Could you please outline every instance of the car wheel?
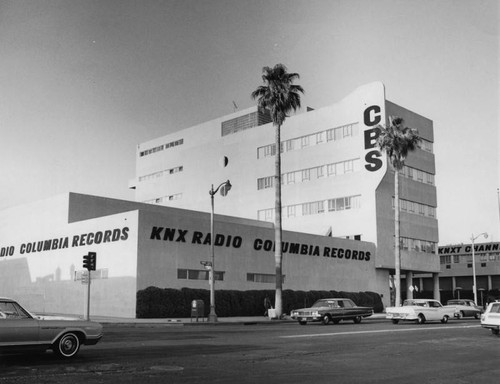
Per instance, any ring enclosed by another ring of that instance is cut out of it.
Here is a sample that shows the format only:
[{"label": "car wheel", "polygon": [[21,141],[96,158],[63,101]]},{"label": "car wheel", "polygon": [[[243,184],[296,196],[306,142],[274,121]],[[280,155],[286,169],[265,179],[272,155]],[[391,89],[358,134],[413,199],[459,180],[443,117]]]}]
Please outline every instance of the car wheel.
[{"label": "car wheel", "polygon": [[53,348],[54,352],[61,357],[65,358],[69,358],[75,356],[79,350],[80,346],[80,340],[76,334],[71,332],[68,332],[61,336],[56,342]]},{"label": "car wheel", "polygon": [[464,317],[464,313],[465,312],[462,311],[458,312],[457,320],[458,319],[462,319]]},{"label": "car wheel", "polygon": [[426,320],[424,316],[425,315],[419,314],[417,320],[416,319],[417,324],[424,324]]},{"label": "car wheel", "polygon": [[394,324],[398,324],[399,322],[399,320],[397,319],[393,319],[392,322]]},{"label": "car wheel", "polygon": [[494,335],[498,335],[500,333],[499,329],[491,329],[491,331]]},{"label": "car wheel", "polygon": [[307,321],[299,321],[299,324],[302,325],[306,325],[307,323]]},{"label": "car wheel", "polygon": [[354,323],[357,324],[361,323],[362,317],[360,316],[356,316],[353,320]]},{"label": "car wheel", "polygon": [[445,315],[442,319],[441,322],[442,323],[444,324],[448,322],[449,317]]},{"label": "car wheel", "polygon": [[475,313],[474,318],[476,319],[480,319],[480,313]]},{"label": "car wheel", "polygon": [[330,319],[331,320],[329,315],[327,314],[325,314],[322,319],[322,321],[324,325],[328,325],[330,323]]}]

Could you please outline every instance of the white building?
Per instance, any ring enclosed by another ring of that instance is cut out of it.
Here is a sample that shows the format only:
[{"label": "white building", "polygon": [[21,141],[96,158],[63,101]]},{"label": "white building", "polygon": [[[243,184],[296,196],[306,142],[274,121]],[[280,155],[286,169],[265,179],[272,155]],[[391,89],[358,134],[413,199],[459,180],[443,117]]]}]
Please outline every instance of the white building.
[{"label": "white building", "polygon": [[[393,174],[385,156],[375,147],[376,125],[387,123],[390,115],[404,118],[406,125],[418,130],[423,140],[420,148],[409,155],[400,183],[401,231],[402,244],[401,267],[411,296],[412,274],[425,274],[432,286],[436,297],[439,293],[437,274],[440,269],[437,253],[438,233],[436,188],[434,182],[436,170],[433,149],[433,125],[431,120],[386,100],[383,83],[377,82],[360,87],[336,104],[289,117],[282,127],[282,160],[283,186],[282,190],[283,226],[286,230],[369,241],[377,245],[376,267],[381,273],[394,272],[394,218],[393,203],[394,189]],[[227,180],[231,181],[232,189],[226,197],[216,197],[215,209],[218,213],[273,222],[274,206],[274,128],[266,114],[253,107],[140,144],[137,149],[136,178],[130,185],[136,189],[136,201],[209,212],[210,208],[209,189]]]}]

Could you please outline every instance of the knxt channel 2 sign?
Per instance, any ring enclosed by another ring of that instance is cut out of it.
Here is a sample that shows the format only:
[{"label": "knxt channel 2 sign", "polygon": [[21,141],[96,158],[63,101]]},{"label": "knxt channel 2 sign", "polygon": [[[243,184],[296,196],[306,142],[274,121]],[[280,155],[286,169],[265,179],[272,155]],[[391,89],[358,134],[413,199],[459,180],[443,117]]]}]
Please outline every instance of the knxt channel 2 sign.
[{"label": "knxt channel 2 sign", "polygon": [[364,125],[368,127],[373,127],[364,131],[364,148],[367,152],[365,155],[365,169],[371,172],[377,172],[383,165],[381,152],[379,150],[375,149],[377,144],[377,140],[380,134],[380,129],[376,127],[382,121],[380,105],[373,105],[365,109],[363,116]]}]

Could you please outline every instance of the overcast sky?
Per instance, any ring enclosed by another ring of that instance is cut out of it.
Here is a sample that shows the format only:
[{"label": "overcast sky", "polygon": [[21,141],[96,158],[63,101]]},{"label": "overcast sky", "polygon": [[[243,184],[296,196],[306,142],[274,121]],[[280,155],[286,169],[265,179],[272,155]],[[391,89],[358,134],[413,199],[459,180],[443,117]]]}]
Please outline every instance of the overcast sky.
[{"label": "overcast sky", "polygon": [[500,241],[499,205],[497,191],[500,186],[499,89],[499,1],[469,0],[336,0],[178,0],[95,0],[0,0],[0,182],[0,209],[30,202],[70,191],[133,200],[133,192],[128,189],[128,181],[135,177],[135,150],[137,144],[233,112],[233,101],[242,109],[255,105],[249,95],[261,82],[261,67],[282,63],[302,76],[299,81],[306,91],[302,105],[317,108],[335,103],[361,85],[380,80],[386,85],[386,98],[434,121],[440,245],[470,241],[470,235],[488,231],[491,240]]}]

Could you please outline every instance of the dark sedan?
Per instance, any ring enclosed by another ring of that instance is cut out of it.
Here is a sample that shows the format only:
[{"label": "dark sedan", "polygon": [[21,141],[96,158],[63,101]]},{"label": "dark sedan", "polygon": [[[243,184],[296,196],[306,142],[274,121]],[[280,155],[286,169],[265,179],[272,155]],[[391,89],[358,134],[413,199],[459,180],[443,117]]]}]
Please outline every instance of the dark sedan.
[{"label": "dark sedan", "polygon": [[374,312],[372,307],[358,307],[352,300],[345,298],[330,298],[326,299],[321,299],[317,301],[309,308],[298,309],[291,312],[291,318],[297,320],[301,325],[305,325],[308,322],[322,322],[326,325],[332,322],[337,325],[341,320],[351,320],[357,324],[361,322],[362,318],[371,316]]}]

